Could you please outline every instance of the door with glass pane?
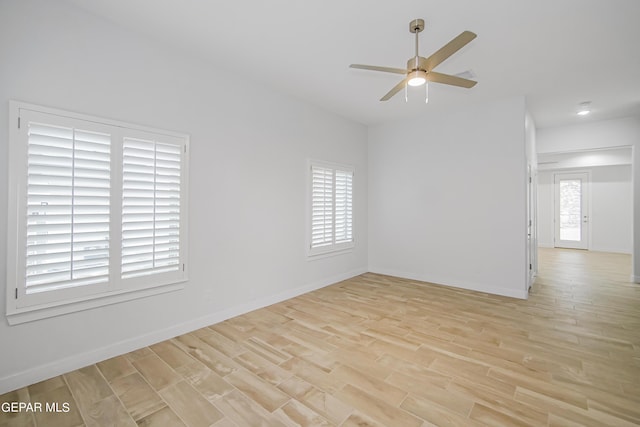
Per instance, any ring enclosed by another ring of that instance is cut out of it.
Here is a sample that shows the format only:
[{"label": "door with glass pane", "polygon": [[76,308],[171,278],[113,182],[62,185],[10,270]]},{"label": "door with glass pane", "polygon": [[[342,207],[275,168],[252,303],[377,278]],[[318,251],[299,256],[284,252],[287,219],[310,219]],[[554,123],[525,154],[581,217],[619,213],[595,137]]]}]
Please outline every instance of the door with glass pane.
[{"label": "door with glass pane", "polygon": [[589,212],[588,201],[588,193],[589,175],[586,171],[582,173],[555,173],[555,247],[582,249],[588,249]]}]

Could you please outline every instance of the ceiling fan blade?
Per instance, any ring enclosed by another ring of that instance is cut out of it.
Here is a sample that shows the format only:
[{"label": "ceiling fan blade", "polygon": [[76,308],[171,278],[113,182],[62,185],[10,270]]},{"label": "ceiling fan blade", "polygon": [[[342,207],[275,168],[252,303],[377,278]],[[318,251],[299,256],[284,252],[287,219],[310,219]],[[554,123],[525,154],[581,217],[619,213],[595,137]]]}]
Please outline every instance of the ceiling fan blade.
[{"label": "ceiling fan blade", "polygon": [[428,72],[444,61],[478,36],[474,33],[469,31],[464,31],[448,43],[426,59],[426,71]]},{"label": "ceiling fan blade", "polygon": [[385,95],[379,100],[381,101],[387,101],[403,88],[406,84],[407,80],[406,78],[401,81],[395,86]]},{"label": "ceiling fan blade", "polygon": [[351,68],[361,69],[374,71],[378,71],[390,73],[401,74],[407,74],[407,70],[403,69],[395,68],[388,67],[374,66],[359,64],[351,64],[350,67]]},{"label": "ceiling fan blade", "polygon": [[470,88],[476,85],[477,81],[470,80],[455,76],[432,71],[427,73],[426,79],[431,82],[446,84],[456,86],[467,88]]}]

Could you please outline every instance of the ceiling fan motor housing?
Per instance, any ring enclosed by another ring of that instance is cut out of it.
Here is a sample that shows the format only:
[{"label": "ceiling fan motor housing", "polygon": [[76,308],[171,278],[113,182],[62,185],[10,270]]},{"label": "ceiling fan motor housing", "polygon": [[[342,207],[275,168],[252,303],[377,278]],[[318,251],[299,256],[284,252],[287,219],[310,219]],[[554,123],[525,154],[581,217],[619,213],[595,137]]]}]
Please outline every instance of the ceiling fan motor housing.
[{"label": "ceiling fan motor housing", "polygon": [[417,57],[410,58],[407,62],[407,70],[414,71],[419,70],[426,71],[427,69],[427,59],[423,57],[419,56],[415,56]]}]

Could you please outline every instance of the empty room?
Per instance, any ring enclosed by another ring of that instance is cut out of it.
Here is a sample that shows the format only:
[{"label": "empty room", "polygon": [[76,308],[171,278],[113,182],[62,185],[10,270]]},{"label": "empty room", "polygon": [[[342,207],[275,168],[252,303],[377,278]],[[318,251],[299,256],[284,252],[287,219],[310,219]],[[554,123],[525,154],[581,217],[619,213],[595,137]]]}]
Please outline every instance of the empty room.
[{"label": "empty room", "polygon": [[452,1],[342,2],[201,2],[193,0],[0,0],[0,371],[0,426],[345,426],[640,426],[640,26],[640,2],[633,0]]}]

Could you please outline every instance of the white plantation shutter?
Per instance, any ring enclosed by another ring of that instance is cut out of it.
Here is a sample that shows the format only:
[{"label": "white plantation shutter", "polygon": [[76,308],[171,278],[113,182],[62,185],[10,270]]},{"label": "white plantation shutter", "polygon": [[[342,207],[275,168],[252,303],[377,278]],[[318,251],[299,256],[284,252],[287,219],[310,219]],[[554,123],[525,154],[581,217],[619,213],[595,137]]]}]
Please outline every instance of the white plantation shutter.
[{"label": "white plantation shutter", "polygon": [[111,135],[75,128],[28,122],[27,158],[26,245],[25,285],[27,294],[76,286],[107,282],[109,270],[110,154]]},{"label": "white plantation shutter", "polygon": [[346,248],[353,246],[353,171],[347,168],[318,162],[317,164],[311,163],[311,218],[310,255],[318,254]]},{"label": "white plantation shutter", "polygon": [[45,107],[10,101],[9,174],[8,246],[7,257],[7,317],[12,324],[181,289],[187,278],[187,230],[188,136]]},{"label": "white plantation shutter", "polygon": [[328,168],[312,166],[312,204],[311,247],[313,248],[333,244],[333,170]]},{"label": "white plantation shutter", "polygon": [[352,203],[352,191],[353,173],[349,171],[336,170],[335,175],[335,200],[335,243],[351,242],[353,240]]},{"label": "white plantation shutter", "polygon": [[124,138],[123,148],[122,239],[122,277],[126,278],[172,271],[177,271],[180,267],[180,225],[181,161],[182,147],[178,145],[162,143],[151,140]]}]

